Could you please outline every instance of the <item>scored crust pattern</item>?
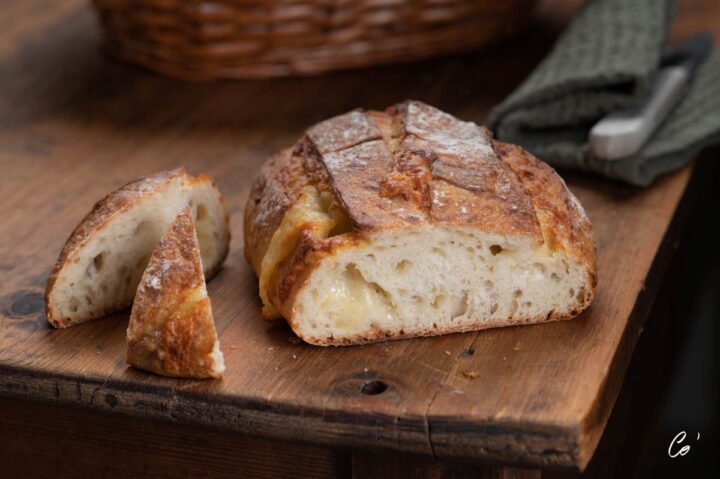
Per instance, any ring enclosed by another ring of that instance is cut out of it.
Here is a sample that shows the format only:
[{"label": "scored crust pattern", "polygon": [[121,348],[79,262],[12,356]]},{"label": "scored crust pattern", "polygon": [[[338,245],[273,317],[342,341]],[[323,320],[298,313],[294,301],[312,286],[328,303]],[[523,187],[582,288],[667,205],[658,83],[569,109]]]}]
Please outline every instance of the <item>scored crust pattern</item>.
[{"label": "scored crust pattern", "polygon": [[410,228],[429,224],[472,227],[493,234],[527,237],[539,246],[545,243],[552,251],[562,250],[587,266],[592,284],[596,284],[595,244],[590,223],[580,205],[554,170],[519,147],[495,142],[488,130],[471,122],[465,122],[421,102],[409,101],[391,107],[383,112],[354,110],[311,127],[294,147],[278,154],[265,164],[251,191],[245,215],[245,253],[257,274],[261,274],[262,260],[274,234],[287,211],[296,204],[308,186],[331,195],[330,206],[346,215],[352,226],[351,234],[328,238],[300,233],[290,255],[281,262],[270,286],[269,296],[281,311],[290,298],[292,290],[322,256],[337,247],[356,241],[372,231]]}]

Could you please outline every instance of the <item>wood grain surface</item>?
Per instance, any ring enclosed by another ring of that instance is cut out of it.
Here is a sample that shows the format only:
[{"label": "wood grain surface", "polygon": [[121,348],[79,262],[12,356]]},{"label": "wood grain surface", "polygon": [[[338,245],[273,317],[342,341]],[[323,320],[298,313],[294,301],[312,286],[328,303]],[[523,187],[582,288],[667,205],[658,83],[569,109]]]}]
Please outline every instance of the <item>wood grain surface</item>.
[{"label": "wood grain surface", "polygon": [[0,437],[6,438],[0,451],[0,477],[7,478],[183,478],[228,478],[247,477],[255,479],[307,478],[326,479],[351,476],[350,453],[305,445],[293,445],[246,437],[241,434],[158,422],[142,418],[107,414],[53,404],[49,405],[16,399],[0,399],[0,410],[14,411],[0,422]]},{"label": "wood grain surface", "polygon": [[403,454],[381,454],[362,451],[352,454],[352,479],[386,479],[397,478],[420,479],[539,479],[543,476],[539,469],[519,469],[507,467],[501,468],[488,468],[478,465],[453,462],[444,462],[420,456]]},{"label": "wood grain surface", "polygon": [[[539,31],[487,52],[415,64],[342,73],[316,78],[201,84],[180,84],[100,57],[95,21],[86,1],[27,0],[0,4],[0,369],[0,395],[43,400],[90,409],[220,428],[257,437],[331,446],[407,452],[428,457],[468,459],[518,465],[550,465],[583,468],[591,456],[607,420],[654,292],[652,288],[673,235],[666,234],[687,186],[692,168],[667,176],[645,191],[578,175],[564,175],[593,221],[599,248],[599,287],[594,305],[574,321],[345,348],[319,348],[295,342],[287,325],[262,321],[256,279],[242,256],[242,208],[252,178],[266,156],[291,144],[309,124],[356,107],[380,108],[409,97],[428,102],[465,119],[479,121],[532,69],[552,43]],[[42,294],[48,273],[67,235],[97,199],[131,179],[183,164],[193,173],[206,172],[216,179],[228,202],[234,236],[227,264],[208,285],[228,372],[221,381],[165,380],[127,367],[124,360],[127,312],[65,330],[52,330],[43,315]],[[683,1],[674,37],[679,38],[704,27],[720,32],[715,1]],[[382,381],[388,388],[378,395],[361,394],[361,386],[368,381]]]}]

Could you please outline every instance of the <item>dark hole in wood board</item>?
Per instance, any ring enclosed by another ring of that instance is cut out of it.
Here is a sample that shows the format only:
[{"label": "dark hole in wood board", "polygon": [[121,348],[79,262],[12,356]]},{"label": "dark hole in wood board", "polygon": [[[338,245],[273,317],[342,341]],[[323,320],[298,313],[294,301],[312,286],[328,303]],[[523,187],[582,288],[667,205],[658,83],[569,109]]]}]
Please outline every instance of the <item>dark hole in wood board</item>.
[{"label": "dark hole in wood board", "polygon": [[365,382],[361,385],[360,392],[367,395],[375,395],[383,393],[388,388],[387,384],[381,381],[377,380],[370,380]]},{"label": "dark hole in wood board", "polygon": [[106,405],[107,403],[110,408],[112,408],[116,407],[119,403],[118,397],[112,394],[107,394],[105,395],[105,399]]},{"label": "dark hole in wood board", "polygon": [[473,355],[475,351],[474,348],[470,347],[468,347],[464,349],[460,354],[461,357],[468,357]]}]

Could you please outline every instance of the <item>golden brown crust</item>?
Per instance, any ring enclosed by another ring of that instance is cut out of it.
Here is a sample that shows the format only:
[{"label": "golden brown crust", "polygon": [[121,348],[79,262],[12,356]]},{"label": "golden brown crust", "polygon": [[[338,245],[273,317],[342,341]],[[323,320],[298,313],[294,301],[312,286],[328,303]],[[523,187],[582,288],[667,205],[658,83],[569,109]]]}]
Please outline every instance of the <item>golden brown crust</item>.
[{"label": "golden brown crust", "polygon": [[244,249],[246,258],[255,271],[259,274],[261,264],[272,237],[280,222],[287,211],[297,199],[298,183],[303,182],[305,175],[302,163],[302,158],[292,153],[292,149],[286,149],[266,161],[254,181],[247,200],[244,217]]},{"label": "golden brown crust", "polygon": [[418,156],[425,159],[431,172],[430,187],[431,205],[429,216],[432,224],[474,226],[484,231],[506,235],[519,235],[533,238],[537,243],[541,241],[539,226],[529,199],[513,171],[497,157],[492,146],[492,137],[488,130],[473,123],[461,121],[428,105],[410,101],[389,109],[389,115],[395,114],[404,127],[404,136],[395,153],[395,157]]},{"label": "golden brown crust", "polygon": [[[533,203],[542,231],[545,242],[551,250],[564,252],[587,267],[591,277],[589,282],[594,288],[597,283],[596,245],[590,221],[580,203],[569,190],[564,182],[551,167],[536,158],[519,146],[496,142],[495,146],[500,158],[516,172]],[[585,304],[590,304],[594,290],[586,292]]]},{"label": "golden brown crust", "polygon": [[[292,323],[292,306],[296,292],[324,255],[361,240],[367,234],[375,231],[415,227],[426,224],[475,227],[485,232],[527,238],[539,246],[549,240],[548,246],[563,251],[589,268],[592,285],[596,284],[595,246],[589,221],[561,178],[549,167],[518,147],[496,143],[487,129],[458,119],[420,102],[408,101],[381,112],[356,110],[313,126],[294,148],[272,158],[264,167],[254,186],[246,208],[245,223],[245,254],[259,276],[263,259],[275,231],[303,193],[298,185],[314,187],[318,192],[329,191],[352,223],[352,234],[317,237],[308,223],[293,225],[298,229],[289,254],[277,263],[268,288],[273,305]],[[550,318],[536,318],[529,322],[570,318],[554,312]],[[348,340],[353,343],[383,338],[363,338]],[[593,291],[587,291],[584,304],[589,304]],[[387,333],[392,337],[404,337],[401,331]],[[317,338],[316,344],[327,344],[327,338]]]},{"label": "golden brown crust", "polygon": [[186,207],[168,228],[152,255],[137,291],[128,328],[127,362],[135,367],[167,376],[204,378],[217,376],[214,366],[213,351],[217,339],[209,299],[206,294],[199,248],[190,210]]}]

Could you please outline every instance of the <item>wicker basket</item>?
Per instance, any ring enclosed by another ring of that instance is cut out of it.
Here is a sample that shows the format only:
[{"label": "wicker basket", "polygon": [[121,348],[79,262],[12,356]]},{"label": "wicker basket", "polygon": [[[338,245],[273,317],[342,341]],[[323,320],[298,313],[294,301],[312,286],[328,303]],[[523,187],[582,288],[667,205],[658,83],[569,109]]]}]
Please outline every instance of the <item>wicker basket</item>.
[{"label": "wicker basket", "polygon": [[93,0],[99,13],[105,44],[111,53],[131,62],[170,76],[190,80],[207,80],[221,78],[258,78],[313,74],[326,71],[408,60],[475,48],[520,29],[536,0],[178,0]]}]

